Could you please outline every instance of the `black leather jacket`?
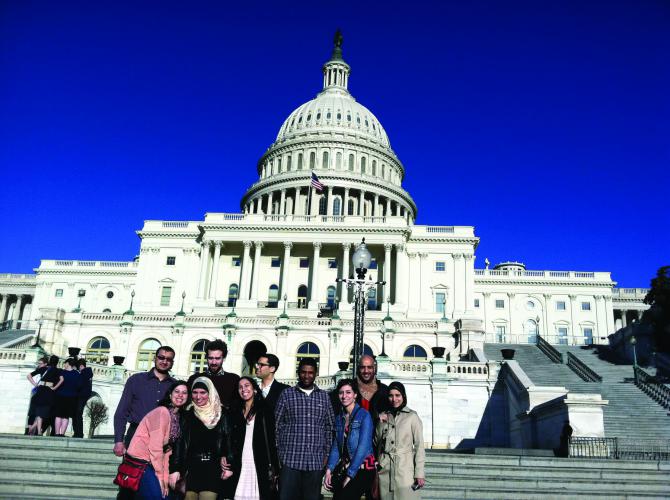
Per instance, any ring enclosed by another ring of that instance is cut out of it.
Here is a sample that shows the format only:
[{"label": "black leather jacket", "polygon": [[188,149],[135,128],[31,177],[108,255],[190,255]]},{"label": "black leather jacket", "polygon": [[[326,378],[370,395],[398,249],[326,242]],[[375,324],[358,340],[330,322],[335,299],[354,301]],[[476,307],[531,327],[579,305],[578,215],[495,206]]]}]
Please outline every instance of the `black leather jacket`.
[{"label": "black leather jacket", "polygon": [[[191,434],[191,429],[194,422],[197,418],[194,413],[193,409],[189,409],[180,420],[180,437],[174,447],[170,459],[170,473],[175,472],[180,472],[181,476],[184,477],[188,463],[189,455],[199,453],[199,450],[190,450]],[[233,463],[233,457],[231,443],[229,417],[224,411],[218,423],[211,431],[215,433],[213,450],[215,451],[217,460],[223,457],[227,457],[228,463]]]}]

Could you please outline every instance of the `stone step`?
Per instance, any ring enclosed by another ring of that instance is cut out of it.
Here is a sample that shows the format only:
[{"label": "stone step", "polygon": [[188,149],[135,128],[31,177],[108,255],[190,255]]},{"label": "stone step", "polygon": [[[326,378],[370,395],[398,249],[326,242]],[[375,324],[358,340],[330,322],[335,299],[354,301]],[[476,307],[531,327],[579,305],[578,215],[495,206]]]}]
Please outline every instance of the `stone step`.
[{"label": "stone step", "polygon": [[78,439],[66,437],[34,436],[29,436],[14,434],[0,434],[0,447],[7,445],[35,446],[41,449],[50,448],[75,448],[79,450],[85,449],[90,450],[103,450],[110,453],[114,445],[112,440],[86,439]]},{"label": "stone step", "polygon": [[118,486],[111,484],[109,487],[100,485],[88,485],[77,482],[57,480],[52,480],[47,484],[38,484],[31,482],[22,482],[0,479],[0,498],[10,500],[22,498],[29,499],[59,499],[84,500],[115,500],[118,492]]},{"label": "stone step", "polygon": [[82,449],[77,449],[76,451],[72,448],[52,448],[28,447],[16,445],[10,446],[0,446],[0,457],[5,458],[33,458],[38,455],[49,459],[77,460],[86,462],[89,461],[95,461],[107,463],[119,463],[121,459],[108,450]]},{"label": "stone step", "polygon": [[19,467],[11,466],[0,469],[0,481],[27,482],[48,485],[52,479],[59,479],[63,481],[76,479],[77,484],[82,484],[92,486],[111,485],[115,475],[114,469],[111,469],[112,473],[110,474],[109,470],[97,471],[81,468],[75,471],[64,471],[54,474],[54,471],[43,468],[32,468],[27,470]]},{"label": "stone step", "polygon": [[0,470],[20,467],[25,470],[38,471],[47,471],[51,473],[57,472],[64,473],[75,470],[85,470],[89,472],[102,473],[109,475],[114,475],[120,462],[120,459],[115,461],[99,458],[92,457],[88,459],[84,458],[73,458],[71,452],[69,457],[41,457],[37,461],[35,455],[16,456],[16,455],[4,456],[4,449],[0,454]]},{"label": "stone step", "polygon": [[503,492],[499,489],[482,487],[465,489],[458,486],[451,487],[447,490],[432,489],[429,484],[422,492],[422,499],[427,500],[458,499],[467,500],[471,499],[482,500],[537,500],[560,499],[592,499],[625,500],[643,499],[648,500],[667,500],[667,495],[648,494],[639,492],[633,494],[586,492],[573,489],[568,489],[558,492],[552,489],[537,489],[532,491],[522,490],[507,490]]}]

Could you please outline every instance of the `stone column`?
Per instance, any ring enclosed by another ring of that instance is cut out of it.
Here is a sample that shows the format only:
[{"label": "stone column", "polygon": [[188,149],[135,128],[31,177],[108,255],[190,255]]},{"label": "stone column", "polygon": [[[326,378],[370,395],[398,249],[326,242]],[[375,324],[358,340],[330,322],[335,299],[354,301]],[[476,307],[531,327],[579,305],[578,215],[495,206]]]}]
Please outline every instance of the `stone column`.
[{"label": "stone column", "polygon": [[627,320],[626,316],[627,314],[627,310],[623,309],[621,309],[621,316],[622,328],[626,328],[627,324]]},{"label": "stone column", "polygon": [[210,240],[203,240],[201,248],[200,261],[200,270],[198,292],[198,298],[202,299],[205,297],[205,293],[207,278],[206,274],[208,265],[210,244]]},{"label": "stone column", "polygon": [[255,201],[256,203],[255,210],[255,214],[261,214],[262,196],[258,196]]},{"label": "stone column", "polygon": [[419,301],[420,289],[417,283],[420,283],[420,271],[417,265],[418,259],[417,259],[418,253],[414,252],[408,253],[409,261],[409,266],[408,279],[409,284],[408,288],[409,292],[409,296],[408,307],[410,311],[417,311]]},{"label": "stone column", "polygon": [[348,212],[349,192],[349,188],[344,188],[343,208],[342,215],[345,215],[343,216],[349,215]]},{"label": "stone column", "polygon": [[216,296],[217,288],[219,267],[221,250],[224,245],[221,241],[214,241],[214,254],[211,279],[210,283],[209,292],[208,296],[204,298],[214,298],[216,301]]},{"label": "stone column", "polygon": [[464,282],[464,261],[463,254],[458,253],[452,255],[454,263],[453,291],[454,297],[454,311],[453,313],[454,317],[462,315],[464,313],[465,297],[465,292],[462,286]]},{"label": "stone column", "polygon": [[509,292],[507,294],[508,317],[509,321],[508,342],[515,343],[519,343],[519,332],[516,327],[514,311],[515,301],[515,293]]},{"label": "stone column", "polygon": [[[348,278],[349,272],[350,254],[351,243],[345,242],[341,244],[343,247],[342,270],[342,278],[344,279]],[[340,302],[346,305],[350,304],[349,300],[349,296],[348,289],[345,284],[340,284],[341,286]]]},{"label": "stone column", "polygon": [[303,208],[301,198],[301,188],[297,187],[299,188],[295,188],[295,195],[294,210],[294,214],[292,215],[303,215],[302,212]]},{"label": "stone column", "polygon": [[400,304],[408,308],[409,294],[409,262],[405,243],[396,244],[396,267],[395,290],[395,299],[394,304]]},{"label": "stone column", "polygon": [[434,312],[433,310],[432,303],[426,300],[427,291],[425,290],[428,276],[428,271],[426,268],[427,258],[429,254],[425,252],[419,252],[419,284],[418,288],[419,300],[419,310],[425,312]]},{"label": "stone column", "polygon": [[379,215],[379,195],[376,193],[375,192],[374,199],[374,204],[372,214],[375,217]]},{"label": "stone column", "polygon": [[391,201],[388,197],[386,200],[386,205],[385,216],[390,216],[391,214]]},{"label": "stone column", "polygon": [[290,258],[291,250],[293,243],[289,241],[284,241],[284,255],[282,261],[282,275],[281,282],[279,299],[283,300],[284,295],[289,293],[288,281],[289,279]]},{"label": "stone column", "polygon": [[250,295],[249,286],[249,279],[251,267],[250,250],[252,243],[251,241],[244,241],[243,244],[244,250],[243,250],[241,279],[240,288],[239,299],[244,300],[248,300]]},{"label": "stone column", "polygon": [[364,216],[364,209],[365,191],[361,190],[360,189],[359,196],[359,206],[358,215],[360,216]]},{"label": "stone column", "polygon": [[253,265],[253,270],[251,290],[251,301],[258,301],[258,287],[259,285],[258,280],[259,276],[261,255],[261,250],[263,246],[263,242],[259,241],[254,242],[255,250]]},{"label": "stone column", "polygon": [[472,254],[464,254],[465,262],[464,291],[465,307],[465,311],[469,312],[473,309],[474,295],[474,262],[475,256]]},{"label": "stone column", "polygon": [[[308,211],[308,215],[318,215],[318,202],[317,193],[315,188],[310,186],[309,190],[311,191],[310,203],[309,204]],[[315,206],[316,204],[316,208],[315,210]]]},{"label": "stone column", "polygon": [[270,191],[267,196],[268,196],[267,207],[267,215],[272,215],[273,213],[273,193],[274,192]]},{"label": "stone column", "polygon": [[606,337],[609,333],[614,333],[614,320],[613,313],[612,296],[604,296],[606,313],[607,327],[606,332],[600,335]]},{"label": "stone column", "polygon": [[551,308],[551,294],[543,293],[544,302],[543,317],[544,327],[544,331],[539,334],[546,339],[549,343],[551,341],[549,337],[553,335],[554,332],[552,331],[553,325],[552,326]]},{"label": "stone column", "polygon": [[332,217],[333,213],[333,202],[332,189],[330,185],[326,187],[327,205],[327,215]]},{"label": "stone column", "polygon": [[[567,341],[569,345],[575,345],[575,337],[578,333],[576,328],[575,319],[577,315],[575,309],[577,302],[577,295],[569,294],[570,304],[570,328],[568,334],[568,339]],[[578,343],[583,344],[583,341]],[[581,336],[581,331],[579,333]]]},{"label": "stone column", "polygon": [[279,207],[278,214],[282,215],[286,215],[285,202],[286,204],[286,189],[282,189],[280,193],[280,205]]},{"label": "stone column", "polygon": [[[17,294],[17,300],[16,298],[15,308],[13,312],[12,320],[16,323],[16,322],[20,321],[21,317],[21,310],[24,297],[25,296],[21,294]],[[16,328],[17,327],[15,323],[14,328]]]},{"label": "stone column", "polygon": [[491,315],[492,311],[491,304],[491,292],[483,292],[483,298],[484,320],[484,327],[485,333],[492,333],[495,337],[495,333],[493,330],[493,326],[491,321]]},{"label": "stone column", "polygon": [[314,242],[313,245],[314,249],[313,253],[312,266],[312,278],[310,286],[310,298],[308,308],[314,310],[318,309],[318,296],[319,298],[318,289],[318,281],[320,252],[322,244],[321,242]]},{"label": "stone column", "polygon": [[7,305],[8,294],[3,294],[2,301],[0,304],[0,323],[5,321],[6,317]]},{"label": "stone column", "polygon": [[381,303],[385,302],[390,301],[391,290],[392,288],[390,281],[391,281],[391,253],[393,245],[391,243],[387,243],[383,245],[385,250],[384,271],[384,280],[386,283],[384,286],[383,300]]}]

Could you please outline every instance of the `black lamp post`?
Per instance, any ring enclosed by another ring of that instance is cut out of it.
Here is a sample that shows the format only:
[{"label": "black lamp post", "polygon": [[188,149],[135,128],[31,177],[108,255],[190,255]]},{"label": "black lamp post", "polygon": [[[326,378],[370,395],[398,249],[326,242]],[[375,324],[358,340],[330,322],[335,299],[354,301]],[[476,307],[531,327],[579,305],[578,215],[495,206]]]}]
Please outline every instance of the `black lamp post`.
[{"label": "black lamp post", "polygon": [[365,276],[373,258],[365,244],[365,238],[357,247],[352,257],[352,263],[356,273],[356,278],[339,278],[335,281],[345,284],[347,288],[352,288],[354,297],[354,338],[353,353],[352,376],[356,377],[359,358],[362,356],[364,347],[364,321],[367,293],[374,287],[385,284],[385,281],[372,282],[371,280],[366,281]]},{"label": "black lamp post", "polygon": [[[179,312],[176,314],[179,316],[185,316],[184,307],[185,298],[186,294],[185,291],[183,291],[182,296],[181,308]],[[131,308],[132,310],[132,305]]]},{"label": "black lamp post", "polygon": [[637,367],[636,346],[637,341],[635,337],[636,336],[631,336],[630,341],[633,351],[633,355],[634,367]]},{"label": "black lamp post", "polygon": [[40,340],[41,330],[43,322],[43,318],[44,317],[40,316],[37,321],[38,321],[38,330],[35,342],[32,346],[32,348],[36,348],[41,349]]}]

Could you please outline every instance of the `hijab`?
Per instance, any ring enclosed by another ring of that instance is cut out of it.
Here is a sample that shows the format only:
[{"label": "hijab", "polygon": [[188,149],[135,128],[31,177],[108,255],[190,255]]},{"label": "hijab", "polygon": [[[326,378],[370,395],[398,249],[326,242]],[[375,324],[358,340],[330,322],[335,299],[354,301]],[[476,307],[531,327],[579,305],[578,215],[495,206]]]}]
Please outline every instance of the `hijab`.
[{"label": "hijab", "polygon": [[196,388],[208,390],[209,395],[209,399],[207,404],[201,407],[192,402],[190,406],[193,410],[196,417],[209,429],[214,428],[218,423],[221,417],[222,408],[219,395],[211,380],[206,377],[199,377],[193,382],[192,390]]},{"label": "hijab", "polygon": [[390,405],[389,411],[394,416],[407,405],[407,400],[406,391],[404,385],[399,382],[395,381],[388,385],[388,392],[394,389],[398,391],[402,395],[403,401],[401,405],[397,409]]}]

